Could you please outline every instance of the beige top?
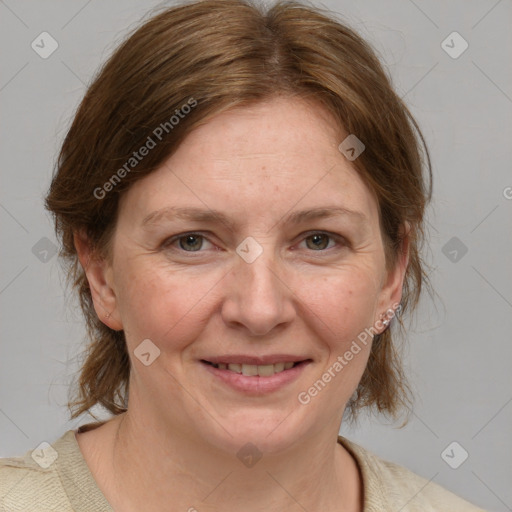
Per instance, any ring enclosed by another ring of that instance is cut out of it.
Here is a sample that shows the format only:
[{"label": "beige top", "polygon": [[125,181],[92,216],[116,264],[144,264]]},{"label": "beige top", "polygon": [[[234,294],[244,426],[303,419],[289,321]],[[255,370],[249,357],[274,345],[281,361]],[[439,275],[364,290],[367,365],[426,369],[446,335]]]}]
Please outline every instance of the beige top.
[{"label": "beige top", "polygon": [[[98,487],[84,459],[75,436],[75,430],[69,430],[52,445],[46,444],[20,457],[0,459],[0,512],[113,512],[112,508]],[[379,458],[367,450],[339,435],[338,440],[354,457],[360,468],[363,480],[364,504],[363,512],[444,512],[485,512],[431,481],[426,480],[403,467]]]}]

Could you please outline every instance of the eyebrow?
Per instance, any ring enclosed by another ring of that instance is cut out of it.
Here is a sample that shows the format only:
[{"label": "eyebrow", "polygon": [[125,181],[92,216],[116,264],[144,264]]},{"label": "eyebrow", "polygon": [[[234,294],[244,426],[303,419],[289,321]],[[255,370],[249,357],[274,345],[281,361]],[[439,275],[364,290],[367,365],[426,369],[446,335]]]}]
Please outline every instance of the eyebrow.
[{"label": "eyebrow", "polygon": [[[236,222],[222,212],[216,210],[193,207],[167,207],[152,212],[145,217],[142,222],[142,226],[146,227],[157,224],[163,221],[176,219],[196,222],[224,224],[228,229],[235,231],[237,226]],[[367,216],[362,212],[343,207],[336,206],[332,207],[324,207],[292,212],[275,224],[282,223],[296,225],[309,221],[329,218],[343,216],[351,217],[355,220],[361,223],[368,223]]]}]

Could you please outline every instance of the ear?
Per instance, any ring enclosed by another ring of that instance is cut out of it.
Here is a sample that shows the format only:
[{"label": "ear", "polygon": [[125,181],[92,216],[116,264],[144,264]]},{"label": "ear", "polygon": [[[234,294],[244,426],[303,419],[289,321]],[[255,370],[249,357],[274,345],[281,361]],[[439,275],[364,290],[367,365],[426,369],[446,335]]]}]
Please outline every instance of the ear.
[{"label": "ear", "polygon": [[117,300],[113,284],[112,271],[111,265],[94,251],[86,235],[82,232],[74,232],[74,242],[80,263],[86,275],[91,293],[94,307],[99,319],[110,328],[114,330],[122,330],[123,326],[119,316]]},{"label": "ear", "polygon": [[385,319],[391,320],[399,306],[402,296],[402,290],[406,272],[409,262],[410,236],[411,227],[409,223],[405,222],[400,231],[400,235],[402,240],[401,246],[397,255],[394,267],[387,270],[385,281],[381,290],[376,314],[375,324],[379,333],[381,333],[388,327],[381,321]]}]

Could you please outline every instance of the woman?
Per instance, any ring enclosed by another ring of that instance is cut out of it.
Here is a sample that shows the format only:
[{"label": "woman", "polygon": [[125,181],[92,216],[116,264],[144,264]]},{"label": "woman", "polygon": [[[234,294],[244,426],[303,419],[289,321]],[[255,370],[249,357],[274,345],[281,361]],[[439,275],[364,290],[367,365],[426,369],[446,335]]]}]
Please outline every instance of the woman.
[{"label": "woman", "polygon": [[91,340],[81,376],[72,418],[99,404],[114,414],[111,420],[84,426],[17,459],[4,459],[0,467],[2,504],[6,510],[143,511],[213,510],[448,511],[480,509],[400,466],[383,460],[337,434],[342,421],[366,406],[397,418],[411,400],[393,343],[400,315],[415,308],[425,277],[419,250],[423,237],[423,214],[430,195],[428,150],[423,161],[420,148],[421,134],[369,46],[348,28],[318,10],[293,3],[279,3],[267,11],[240,0],[208,0],[167,9],[146,22],[111,57],[88,90],[64,142],[46,205],[53,214],[71,279],[79,294]]}]

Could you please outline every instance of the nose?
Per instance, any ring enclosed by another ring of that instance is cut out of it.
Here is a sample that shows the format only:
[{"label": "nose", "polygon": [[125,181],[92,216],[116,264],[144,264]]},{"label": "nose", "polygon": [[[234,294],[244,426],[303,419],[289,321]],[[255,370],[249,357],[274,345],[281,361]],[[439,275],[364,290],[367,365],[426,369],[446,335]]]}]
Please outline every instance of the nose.
[{"label": "nose", "polygon": [[296,314],[293,301],[293,294],[290,284],[286,282],[286,277],[271,256],[265,256],[270,252],[267,248],[253,263],[248,263],[241,258],[237,259],[225,285],[225,296],[221,312],[224,322],[231,327],[245,330],[250,336],[263,336],[270,333],[275,329],[281,328],[290,323]]}]

